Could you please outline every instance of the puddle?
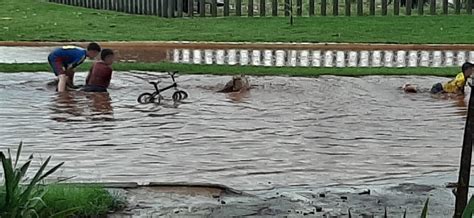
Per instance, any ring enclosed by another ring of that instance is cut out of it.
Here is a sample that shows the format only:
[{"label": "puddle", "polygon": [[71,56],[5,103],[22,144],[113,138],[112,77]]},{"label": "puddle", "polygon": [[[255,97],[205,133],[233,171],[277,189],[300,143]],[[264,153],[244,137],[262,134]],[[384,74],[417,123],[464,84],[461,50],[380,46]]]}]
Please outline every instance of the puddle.
[{"label": "puddle", "polygon": [[[141,92],[153,90],[147,81],[162,78],[164,86],[171,81],[165,75],[154,73],[136,73],[116,72],[113,79],[109,95],[89,95],[77,91],[61,96],[45,86],[52,77],[51,73],[22,73],[0,74],[0,149],[5,149],[24,141],[24,155],[34,152],[40,157],[54,156],[54,162],[65,161],[65,166],[56,176],[73,177],[72,181],[123,182],[206,182],[222,184],[244,191],[270,190],[276,187],[293,187],[383,184],[392,184],[419,178],[436,181],[441,176],[455,181],[461,146],[466,113],[465,100],[435,100],[428,94],[405,94],[396,88],[408,81],[426,88],[447,78],[427,77],[382,77],[376,76],[357,78],[324,76],[319,78],[266,77],[251,77],[251,83],[256,87],[237,101],[229,95],[213,92],[217,88],[224,85],[230,77],[187,75],[177,77],[178,84],[190,94],[190,98],[176,106],[171,101],[171,92],[164,92],[164,106],[140,105],[135,100]],[[78,84],[84,80],[84,72],[76,76]]]}]

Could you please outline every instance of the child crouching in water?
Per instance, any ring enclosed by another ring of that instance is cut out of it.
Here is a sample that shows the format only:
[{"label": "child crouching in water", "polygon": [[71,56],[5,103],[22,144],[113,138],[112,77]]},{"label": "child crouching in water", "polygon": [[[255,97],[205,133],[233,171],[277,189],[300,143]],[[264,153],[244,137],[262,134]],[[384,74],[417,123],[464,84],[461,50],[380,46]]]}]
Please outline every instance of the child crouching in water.
[{"label": "child crouching in water", "polygon": [[111,80],[112,76],[112,70],[111,66],[114,61],[114,52],[110,49],[103,49],[101,53],[101,61],[94,63],[89,72],[86,78],[86,84],[82,90],[88,92],[106,92]]},{"label": "child crouching in water", "polygon": [[467,62],[462,65],[462,72],[458,73],[456,77],[452,80],[444,84],[438,83],[434,85],[433,86],[431,90],[432,95],[433,94],[443,93],[464,94],[464,89],[468,78],[472,75],[474,66],[474,64],[470,63],[471,62]]},{"label": "child crouching in water", "polygon": [[[462,65],[461,70],[462,68],[462,72],[458,73],[456,77],[452,80],[443,84],[441,83],[437,83],[431,88],[430,92],[433,94],[464,94],[464,89],[468,78],[473,74],[474,68],[474,64],[470,63],[471,62],[467,62]],[[419,91],[416,85],[411,85],[413,84],[406,83],[401,87],[405,92],[410,93],[416,93]]]}]

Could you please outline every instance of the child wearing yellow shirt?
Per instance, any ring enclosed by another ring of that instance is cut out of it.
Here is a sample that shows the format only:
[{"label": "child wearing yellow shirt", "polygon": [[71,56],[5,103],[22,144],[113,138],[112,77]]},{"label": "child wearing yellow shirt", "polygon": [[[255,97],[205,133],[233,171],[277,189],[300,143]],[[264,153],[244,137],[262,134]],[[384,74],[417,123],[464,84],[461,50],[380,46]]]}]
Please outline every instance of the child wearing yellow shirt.
[{"label": "child wearing yellow shirt", "polygon": [[438,83],[432,86],[431,92],[432,94],[445,93],[464,94],[464,88],[466,84],[467,78],[468,78],[473,74],[474,64],[470,63],[471,62],[467,62],[462,65],[462,72],[461,72],[452,80],[444,84]]}]

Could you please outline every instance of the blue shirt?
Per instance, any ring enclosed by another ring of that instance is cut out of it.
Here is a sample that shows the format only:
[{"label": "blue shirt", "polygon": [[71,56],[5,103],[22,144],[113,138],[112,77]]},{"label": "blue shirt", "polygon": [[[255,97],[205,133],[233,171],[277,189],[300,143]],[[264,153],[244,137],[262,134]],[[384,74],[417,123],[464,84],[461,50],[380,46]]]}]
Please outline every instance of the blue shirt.
[{"label": "blue shirt", "polygon": [[63,46],[62,48],[58,48],[54,50],[50,53],[49,58],[54,62],[61,62],[64,67],[67,68],[74,68],[83,63],[86,58],[87,52],[85,49],[79,47],[73,46]]}]

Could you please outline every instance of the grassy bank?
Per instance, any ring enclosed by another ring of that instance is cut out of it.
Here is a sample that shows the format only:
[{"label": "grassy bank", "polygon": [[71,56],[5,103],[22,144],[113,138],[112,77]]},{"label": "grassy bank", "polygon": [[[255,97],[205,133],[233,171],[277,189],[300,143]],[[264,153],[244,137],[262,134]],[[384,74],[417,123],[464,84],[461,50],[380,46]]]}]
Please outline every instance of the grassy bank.
[{"label": "grassy bank", "polygon": [[283,17],[271,18],[239,18],[235,17],[221,18],[165,19],[152,16],[129,15],[121,13],[102,11],[48,3],[41,0],[3,0],[0,9],[0,40],[29,41],[33,40],[48,41],[68,41],[153,40],[246,41],[259,42],[263,41],[274,42],[362,42],[399,43],[473,43],[474,28],[471,28],[474,17],[468,15],[454,16],[423,16],[351,17],[325,17],[297,18],[294,26],[288,26],[288,19]]},{"label": "grassy bank", "polygon": [[45,215],[67,210],[69,208],[77,208],[74,211],[74,215],[79,216],[93,216],[104,215],[111,211],[119,209],[123,206],[125,200],[113,195],[103,188],[99,187],[89,186],[65,185],[50,185],[46,194],[43,198],[46,205],[49,207],[44,211]]},{"label": "grassy bank", "polygon": [[[450,77],[455,75],[460,70],[457,68],[430,68],[426,67],[410,68],[350,68],[352,67],[340,68],[285,67],[266,67],[244,66],[201,65],[178,64],[163,62],[161,63],[116,63],[113,67],[115,71],[129,71],[133,70],[146,71],[179,71],[180,73],[193,74],[231,75],[240,74],[264,76],[262,75],[272,75],[276,76],[280,75],[293,76],[314,76],[327,75],[350,76],[385,75],[401,75],[442,76]],[[0,64],[0,72],[27,72],[50,71],[49,64]],[[77,71],[87,71],[91,65],[88,62],[79,67]]]},{"label": "grassy bank", "polygon": [[[94,186],[83,186],[62,184],[64,185],[48,185],[39,188],[47,190],[46,194],[42,197],[44,204],[48,206],[36,210],[40,218],[41,217],[50,217],[55,214],[62,214],[59,216],[52,216],[55,217],[68,217],[68,215],[75,216],[85,217],[105,215],[107,213],[121,208],[124,203],[124,201],[117,196],[112,196],[108,191],[103,188]],[[5,192],[0,192],[0,205],[5,205]]]}]

